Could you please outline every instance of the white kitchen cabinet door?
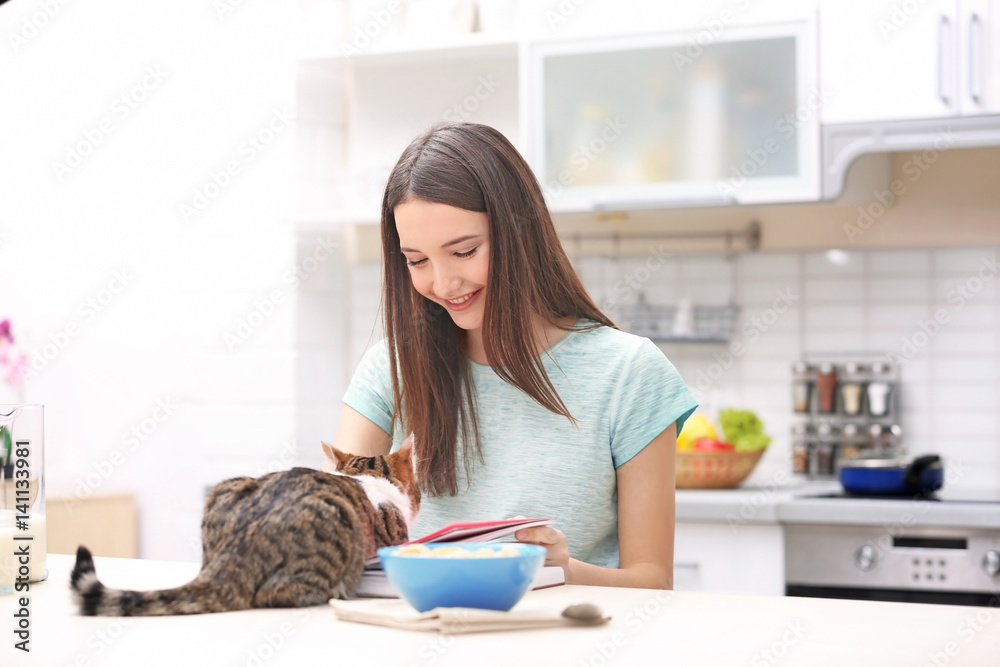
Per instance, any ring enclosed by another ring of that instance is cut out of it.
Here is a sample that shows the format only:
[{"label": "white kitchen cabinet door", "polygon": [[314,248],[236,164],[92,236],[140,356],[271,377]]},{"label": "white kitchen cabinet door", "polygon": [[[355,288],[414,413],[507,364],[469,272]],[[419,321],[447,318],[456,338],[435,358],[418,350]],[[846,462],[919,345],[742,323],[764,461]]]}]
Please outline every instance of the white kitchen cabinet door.
[{"label": "white kitchen cabinet door", "polygon": [[819,56],[820,82],[824,95],[822,122],[828,124],[949,117],[959,113],[959,59],[961,35],[957,0],[821,0],[819,11]]},{"label": "white kitchen cabinet door", "polygon": [[1000,0],[959,0],[959,85],[960,91],[959,108],[962,115],[979,115],[1000,113]]},{"label": "white kitchen cabinet door", "polygon": [[783,530],[781,524],[753,524],[733,525],[726,523],[677,522],[675,529],[675,589],[720,593],[734,593],[768,595],[784,595],[784,549]]},{"label": "white kitchen cabinet door", "polygon": [[560,40],[530,44],[526,75],[527,122],[531,160],[552,211],[580,211],[818,200],[819,193],[819,108],[822,103],[817,87],[815,22],[801,21],[762,26],[731,27],[703,45],[695,41],[697,35],[682,32],[623,37]]}]

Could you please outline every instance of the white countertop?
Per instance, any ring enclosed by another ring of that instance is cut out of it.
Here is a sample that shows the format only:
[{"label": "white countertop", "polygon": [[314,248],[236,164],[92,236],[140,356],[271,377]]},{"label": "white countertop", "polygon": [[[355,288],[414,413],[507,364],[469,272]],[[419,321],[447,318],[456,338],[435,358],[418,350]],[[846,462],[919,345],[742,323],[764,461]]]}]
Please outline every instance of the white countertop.
[{"label": "white countertop", "polygon": [[900,524],[917,527],[925,526],[975,528],[1000,528],[1000,503],[919,501],[903,498],[898,500],[857,498],[817,498],[812,496],[842,492],[839,482],[804,482],[797,485],[711,490],[677,490],[676,495],[676,516],[678,522],[715,522],[749,524],[795,523],[857,525]]},{"label": "white countertop", "polygon": [[[80,617],[72,604],[67,586],[72,556],[49,555],[50,580],[30,587],[31,654],[13,650],[13,614],[18,604],[16,596],[0,596],[0,662],[4,667],[175,666],[264,667],[317,664],[405,667],[409,665],[540,665],[544,666],[651,665],[870,665],[874,666],[934,664],[935,657],[951,667],[994,665],[1000,652],[1000,610],[987,608],[565,586],[528,593],[535,599],[549,601],[556,610],[576,601],[595,601],[614,617],[608,625],[589,628],[563,628],[450,636],[406,631],[337,621],[328,606],[282,610],[257,610],[195,616],[126,618]],[[96,558],[97,575],[110,586],[142,589],[177,586],[189,580],[200,567],[195,563]]]}]

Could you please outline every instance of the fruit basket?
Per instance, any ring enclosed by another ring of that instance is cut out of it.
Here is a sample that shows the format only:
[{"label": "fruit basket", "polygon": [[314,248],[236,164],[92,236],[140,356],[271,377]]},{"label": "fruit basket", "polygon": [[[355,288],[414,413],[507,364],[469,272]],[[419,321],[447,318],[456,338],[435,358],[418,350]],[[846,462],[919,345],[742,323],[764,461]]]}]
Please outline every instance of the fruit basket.
[{"label": "fruit basket", "polygon": [[676,489],[709,489],[734,488],[749,476],[761,458],[765,449],[753,451],[677,451],[676,466]]}]

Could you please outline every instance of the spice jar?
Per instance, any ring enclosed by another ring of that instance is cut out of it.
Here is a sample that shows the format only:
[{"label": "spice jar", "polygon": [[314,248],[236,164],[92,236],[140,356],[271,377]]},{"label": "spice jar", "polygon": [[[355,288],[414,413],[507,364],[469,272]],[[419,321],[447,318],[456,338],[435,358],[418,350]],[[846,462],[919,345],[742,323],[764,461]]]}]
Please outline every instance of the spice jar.
[{"label": "spice jar", "polygon": [[891,377],[891,369],[885,364],[878,363],[872,365],[872,380],[867,387],[868,410],[870,415],[874,417],[881,417],[886,416],[890,413],[890,409],[893,387],[893,383],[889,381]]},{"label": "spice jar", "polygon": [[866,440],[864,435],[856,424],[845,424],[842,429],[841,434],[838,463],[857,458],[862,455]]},{"label": "spice jar", "polygon": [[820,424],[817,428],[818,441],[816,446],[812,470],[814,476],[819,477],[828,477],[833,476],[835,469],[837,446],[837,438],[833,428],[828,424]]},{"label": "spice jar", "polygon": [[880,458],[894,458],[903,454],[902,447],[902,430],[900,426],[896,425],[888,425],[872,424],[869,428],[869,443],[873,450],[873,456]]},{"label": "spice jar", "polygon": [[796,413],[806,413],[810,412],[810,408],[814,385],[815,369],[804,362],[796,362],[793,366],[793,408]]},{"label": "spice jar", "polygon": [[836,398],[837,376],[836,369],[833,364],[825,363],[820,365],[816,380],[816,386],[818,402],[818,411],[821,413],[831,413],[835,412],[836,406]]},{"label": "spice jar", "polygon": [[861,380],[863,376],[862,367],[853,362],[845,365],[839,388],[841,403],[841,409],[844,415],[855,416],[862,414],[862,399],[865,387]]},{"label": "spice jar", "polygon": [[807,423],[793,424],[792,431],[793,473],[805,475],[809,473],[809,453],[808,430]]}]

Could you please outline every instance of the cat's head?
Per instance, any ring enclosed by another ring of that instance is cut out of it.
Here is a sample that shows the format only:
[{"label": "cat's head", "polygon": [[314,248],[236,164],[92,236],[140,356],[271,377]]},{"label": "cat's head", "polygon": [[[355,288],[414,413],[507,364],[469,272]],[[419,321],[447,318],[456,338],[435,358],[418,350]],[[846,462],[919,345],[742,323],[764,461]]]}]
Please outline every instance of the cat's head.
[{"label": "cat's head", "polygon": [[324,442],[321,446],[327,459],[322,470],[350,476],[372,476],[388,480],[411,499],[413,514],[416,514],[420,501],[420,491],[416,480],[413,447],[414,437],[411,433],[399,450],[390,454],[370,457],[360,456],[341,451],[332,445]]}]

